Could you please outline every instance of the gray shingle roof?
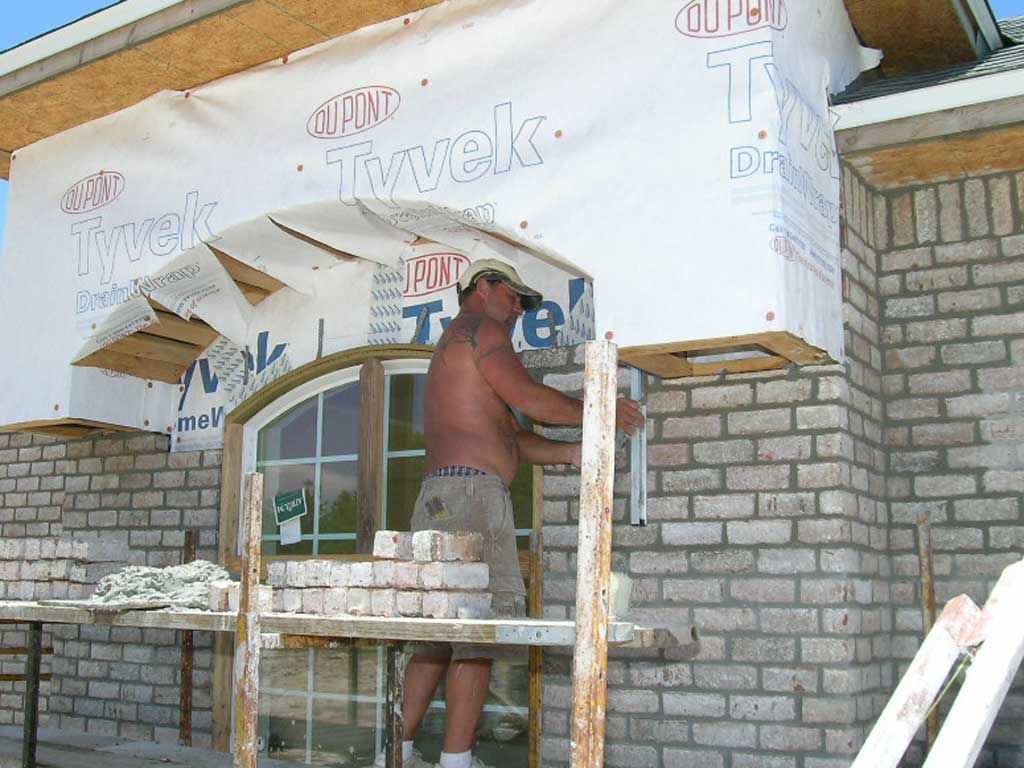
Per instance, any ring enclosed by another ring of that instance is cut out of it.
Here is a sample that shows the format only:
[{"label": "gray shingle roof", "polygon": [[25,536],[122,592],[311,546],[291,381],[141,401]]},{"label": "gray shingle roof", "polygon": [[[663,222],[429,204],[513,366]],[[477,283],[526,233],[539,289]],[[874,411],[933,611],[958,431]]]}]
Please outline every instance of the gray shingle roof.
[{"label": "gray shingle roof", "polygon": [[839,104],[855,102],[1005,72],[1024,69],[1024,16],[999,21],[1000,30],[1009,42],[1007,46],[976,61],[923,73],[854,83],[841,93],[832,96],[832,104]]}]

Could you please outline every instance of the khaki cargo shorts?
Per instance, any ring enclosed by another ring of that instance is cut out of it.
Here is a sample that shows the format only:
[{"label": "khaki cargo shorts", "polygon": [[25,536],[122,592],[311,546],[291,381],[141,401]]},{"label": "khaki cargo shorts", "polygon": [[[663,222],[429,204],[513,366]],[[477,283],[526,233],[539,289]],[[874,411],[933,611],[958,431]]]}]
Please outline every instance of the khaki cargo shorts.
[{"label": "khaki cargo shorts", "polygon": [[[481,474],[472,476],[428,477],[424,479],[413,512],[411,530],[467,531],[480,533],[483,539],[482,558],[489,566],[493,617],[522,617],[526,615],[526,593],[516,546],[515,528],[511,498],[502,480],[495,475]],[[485,659],[519,657],[525,654],[525,648],[491,645],[434,644],[411,646],[410,651],[418,655],[436,659]]]}]

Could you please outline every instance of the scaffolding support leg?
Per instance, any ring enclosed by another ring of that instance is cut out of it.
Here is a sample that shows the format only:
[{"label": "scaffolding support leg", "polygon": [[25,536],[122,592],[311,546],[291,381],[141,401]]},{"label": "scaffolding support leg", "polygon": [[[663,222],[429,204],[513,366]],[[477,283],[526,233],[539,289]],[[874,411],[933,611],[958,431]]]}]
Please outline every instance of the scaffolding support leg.
[{"label": "scaffolding support leg", "polygon": [[29,627],[28,652],[25,668],[26,687],[24,705],[22,768],[35,768],[38,725],[38,715],[42,645],[42,622],[32,622]]},{"label": "scaffolding support leg", "polygon": [[403,710],[404,702],[404,681],[406,665],[406,659],[403,643],[387,643],[386,654],[387,688],[386,693],[385,765],[389,768],[403,768],[402,749],[404,730]]},{"label": "scaffolding support leg", "polygon": [[615,421],[617,381],[617,347],[610,340],[587,342],[585,377],[576,610],[576,641],[573,666],[573,697],[571,727],[571,768],[601,768],[604,764],[604,751],[607,697],[607,633],[608,629]]},{"label": "scaffolding support leg", "polygon": [[235,673],[236,687],[235,710],[235,745],[234,768],[257,768],[259,663],[261,643],[259,604],[260,548],[261,540],[263,485],[263,475],[255,472],[246,478],[240,596],[235,641]]}]

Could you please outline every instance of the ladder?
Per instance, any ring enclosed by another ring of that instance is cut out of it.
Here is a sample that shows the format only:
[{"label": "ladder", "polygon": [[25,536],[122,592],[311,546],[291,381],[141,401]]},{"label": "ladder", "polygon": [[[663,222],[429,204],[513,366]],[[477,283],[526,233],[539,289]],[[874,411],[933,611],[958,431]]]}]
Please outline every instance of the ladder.
[{"label": "ladder", "polygon": [[965,594],[950,600],[932,627],[869,735],[851,768],[895,768],[917,731],[924,722],[953,666],[961,656],[970,655],[972,659],[966,678],[924,763],[922,768],[972,768],[1024,656],[1024,612],[1020,605],[1020,595],[1024,593],[1024,564],[1023,560],[1007,567],[1003,571],[982,610]]}]

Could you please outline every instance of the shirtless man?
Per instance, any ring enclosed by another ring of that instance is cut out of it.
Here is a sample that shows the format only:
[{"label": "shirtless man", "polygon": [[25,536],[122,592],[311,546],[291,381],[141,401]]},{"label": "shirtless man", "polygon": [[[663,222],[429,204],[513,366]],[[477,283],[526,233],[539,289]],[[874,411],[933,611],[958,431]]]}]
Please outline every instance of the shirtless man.
[{"label": "shirtless man", "polygon": [[[489,564],[493,612],[499,616],[525,616],[525,589],[518,561],[512,507],[507,489],[521,462],[580,465],[581,444],[552,441],[520,427],[512,408],[546,425],[581,425],[583,402],[533,381],[514,352],[509,335],[519,315],[540,305],[542,295],[525,285],[511,266],[495,259],[474,262],[458,280],[460,311],[439,339],[427,376],[424,419],[426,447],[425,477],[413,516],[413,529],[466,530],[481,532],[484,540],[484,558]],[[404,690],[404,733],[403,756],[405,768],[432,768],[412,748],[412,739],[446,670],[446,730],[440,768],[485,768],[471,753],[475,730],[487,696],[492,658],[509,653],[496,646],[435,647],[417,652],[407,666]],[[629,400],[617,401],[617,426],[631,433],[644,424],[637,404]]]}]

